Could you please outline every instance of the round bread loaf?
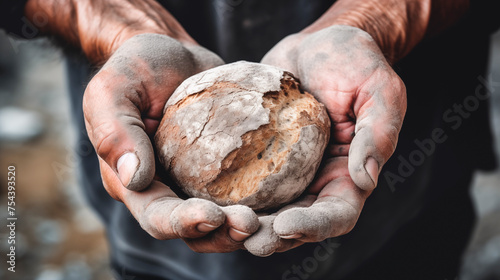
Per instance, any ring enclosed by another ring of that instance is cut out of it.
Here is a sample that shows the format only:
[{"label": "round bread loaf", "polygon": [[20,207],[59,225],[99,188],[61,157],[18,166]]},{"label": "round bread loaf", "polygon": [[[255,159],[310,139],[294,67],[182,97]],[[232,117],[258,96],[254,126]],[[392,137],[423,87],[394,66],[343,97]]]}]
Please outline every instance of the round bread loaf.
[{"label": "round bread loaf", "polygon": [[176,90],[166,104],[163,118],[155,137],[159,159],[171,177],[185,193],[193,197],[208,199],[220,205],[244,204],[256,210],[272,208],[288,203],[299,196],[311,182],[317,170],[329,139],[330,121],[325,108],[311,95],[301,90],[298,82],[292,74],[275,67],[256,63],[240,61],[210,69],[186,79]]}]

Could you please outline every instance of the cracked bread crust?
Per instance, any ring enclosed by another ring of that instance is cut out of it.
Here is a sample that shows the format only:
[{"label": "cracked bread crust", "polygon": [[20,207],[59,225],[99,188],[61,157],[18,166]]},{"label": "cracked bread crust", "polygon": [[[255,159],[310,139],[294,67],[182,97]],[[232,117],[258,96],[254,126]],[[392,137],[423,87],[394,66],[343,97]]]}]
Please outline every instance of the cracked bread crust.
[{"label": "cracked bread crust", "polygon": [[160,161],[177,184],[190,196],[208,199],[221,205],[244,204],[255,210],[274,208],[289,202],[299,196],[312,180],[318,168],[325,148],[329,140],[330,122],[324,106],[318,102],[309,94],[301,91],[298,81],[289,73],[275,67],[243,61],[217,67],[193,76],[184,81],[173,94],[165,106],[164,115],[155,138]]}]

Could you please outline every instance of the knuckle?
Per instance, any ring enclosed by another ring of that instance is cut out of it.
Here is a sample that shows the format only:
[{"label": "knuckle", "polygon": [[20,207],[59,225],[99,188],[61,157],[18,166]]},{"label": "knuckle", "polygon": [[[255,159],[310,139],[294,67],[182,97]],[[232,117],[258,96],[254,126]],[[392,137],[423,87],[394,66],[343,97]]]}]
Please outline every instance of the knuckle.
[{"label": "knuckle", "polygon": [[397,125],[390,124],[385,127],[383,131],[384,132],[379,135],[379,138],[377,142],[378,149],[382,152],[391,152],[396,148],[399,131],[398,127],[395,126]]},{"label": "knuckle", "polygon": [[113,134],[115,130],[115,125],[111,122],[102,122],[92,127],[94,138],[97,140],[102,141],[109,136]]},{"label": "knuckle", "polygon": [[393,104],[395,104],[399,115],[401,111],[406,111],[406,101],[407,97],[406,96],[407,92],[406,90],[406,86],[402,79],[395,73],[393,73],[393,77],[390,81],[390,85],[392,85],[392,93],[391,95],[393,99]]},{"label": "knuckle", "polygon": [[104,76],[102,72],[99,72],[91,79],[86,88],[85,91],[83,98],[84,104],[94,100],[97,95],[100,94],[104,84],[107,79]]},{"label": "knuckle", "polygon": [[406,86],[402,79],[396,74],[395,75],[394,83],[393,83],[396,88],[398,92],[402,93],[406,93]]},{"label": "knuckle", "polygon": [[119,132],[117,132],[116,126],[111,122],[103,122],[92,128],[92,138],[91,140],[95,148],[98,155],[105,159],[113,149],[120,142],[120,138]]},{"label": "knuckle", "polygon": [[172,238],[172,237],[166,234],[163,230],[163,223],[164,225],[163,217],[155,212],[154,207],[147,207],[141,216],[137,219],[142,229],[148,233],[149,235],[158,240],[164,240]]}]

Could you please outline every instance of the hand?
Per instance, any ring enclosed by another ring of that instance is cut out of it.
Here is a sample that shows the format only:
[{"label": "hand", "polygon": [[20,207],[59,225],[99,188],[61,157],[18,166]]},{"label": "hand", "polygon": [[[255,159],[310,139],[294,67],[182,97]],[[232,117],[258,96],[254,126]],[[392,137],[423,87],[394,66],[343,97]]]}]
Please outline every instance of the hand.
[{"label": "hand", "polygon": [[255,213],[248,207],[240,206],[220,207],[213,203],[202,199],[181,200],[171,189],[159,181],[153,180],[155,173],[155,158],[150,138],[154,135],[162,117],[165,103],[180,83],[189,76],[224,63],[218,56],[199,46],[192,44],[182,44],[168,36],[156,34],[143,34],[134,36],[123,43],[90,82],[84,95],[83,106],[88,135],[99,157],[101,173],[105,188],[112,197],[125,203],[128,208],[144,229],[155,238],[160,239],[182,238],[194,250],[200,252],[227,252],[242,248],[242,240],[257,230],[259,225]]},{"label": "hand", "polygon": [[310,195],[270,216],[260,217],[261,229],[245,241],[245,247],[251,252],[257,255],[268,255],[274,252],[284,251],[300,245],[305,242],[318,242],[328,238],[346,234],[355,226],[365,201],[377,184],[378,176],[382,167],[394,152],[406,109],[406,91],[403,83],[387,62],[375,41],[365,32],[355,27],[336,25],[308,34],[296,34],[285,38],[266,54],[262,62],[280,67],[293,73],[301,80],[303,88],[312,94],[325,105],[332,121],[331,140],[325,154],[325,160],[314,181],[307,190]]}]

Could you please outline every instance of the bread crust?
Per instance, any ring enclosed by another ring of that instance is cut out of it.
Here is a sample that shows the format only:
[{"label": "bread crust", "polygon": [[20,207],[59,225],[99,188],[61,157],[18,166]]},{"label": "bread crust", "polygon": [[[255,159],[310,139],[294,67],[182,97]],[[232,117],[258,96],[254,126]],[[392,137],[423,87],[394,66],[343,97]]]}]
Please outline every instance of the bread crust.
[{"label": "bread crust", "polygon": [[315,100],[313,96],[301,90],[298,82],[291,73],[266,65],[241,61],[211,69],[193,76],[184,81],[173,94],[165,106],[164,115],[155,138],[160,161],[174,181],[190,196],[208,199],[221,205],[244,204],[255,210],[261,210],[280,206],[298,197],[311,182],[318,168],[325,148],[329,140],[330,122],[324,106]]}]

